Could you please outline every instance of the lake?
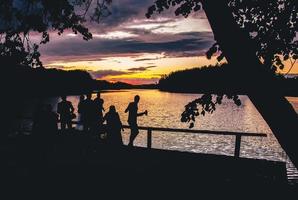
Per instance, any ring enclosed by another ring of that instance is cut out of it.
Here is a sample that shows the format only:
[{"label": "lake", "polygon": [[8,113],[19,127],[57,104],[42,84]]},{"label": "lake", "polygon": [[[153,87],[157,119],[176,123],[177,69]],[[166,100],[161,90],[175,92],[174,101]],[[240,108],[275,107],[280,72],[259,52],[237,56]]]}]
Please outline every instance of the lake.
[{"label": "lake", "polygon": [[[247,96],[240,96],[242,106],[236,106],[232,100],[224,99],[222,104],[216,107],[216,112],[197,117],[194,129],[198,129],[224,131],[266,133],[268,137],[242,137],[241,146],[240,157],[254,158],[258,158],[279,161],[286,161],[288,164],[288,172],[290,177],[295,177],[298,173],[277,141],[269,127],[254,106]],[[109,91],[103,92],[101,96],[104,100],[104,106],[107,112],[110,105],[115,105],[123,124],[127,124],[127,113],[123,113],[129,102],[133,101],[134,96],[138,94],[141,97],[139,105],[139,113],[148,109],[148,116],[141,116],[138,120],[140,126],[149,126],[171,128],[188,128],[188,124],[180,122],[180,115],[184,109],[184,105],[194,99],[199,97],[201,94],[189,94],[164,92],[157,90],[121,90],[119,91]],[[153,148],[193,152],[227,155],[234,156],[235,136],[197,135],[199,134],[180,133],[176,134],[164,132],[153,132],[152,145]],[[141,131],[135,141],[135,146],[146,146],[146,132]],[[288,99],[292,104],[297,112],[298,110],[298,97],[289,97]],[[76,113],[79,96],[69,96],[68,98],[76,109]],[[58,97],[46,100],[53,105],[55,110],[57,104],[60,100]],[[124,143],[128,144],[129,130],[124,130],[123,135]],[[94,93],[93,98],[96,98]]]}]

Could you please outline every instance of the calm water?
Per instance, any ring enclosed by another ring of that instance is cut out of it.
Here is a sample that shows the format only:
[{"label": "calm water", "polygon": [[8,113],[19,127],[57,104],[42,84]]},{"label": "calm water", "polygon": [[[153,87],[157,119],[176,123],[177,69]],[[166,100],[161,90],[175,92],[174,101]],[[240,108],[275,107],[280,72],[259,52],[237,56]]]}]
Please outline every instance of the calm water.
[{"label": "calm water", "polygon": [[[208,114],[204,117],[197,118],[194,129],[203,129],[221,131],[230,131],[247,132],[266,133],[268,137],[242,137],[240,157],[257,158],[280,161],[287,161],[288,165],[288,172],[291,177],[295,177],[298,173],[292,166],[284,151],[282,149],[266,123],[251,102],[247,96],[239,96],[243,104],[238,107],[231,100],[225,99],[221,105],[216,107],[216,111],[212,114]],[[137,93],[141,98],[139,105],[139,111],[148,110],[148,116],[139,117],[139,126],[146,126],[164,127],[175,128],[188,128],[188,124],[180,122],[180,115],[183,110],[185,104],[201,95],[191,94],[169,93],[156,90],[126,90],[124,91],[113,91],[102,93],[102,97],[105,101],[104,106],[107,111],[110,105],[115,105],[120,115],[123,124],[127,124],[127,114],[124,112],[129,102],[133,101],[133,98]],[[185,134],[181,133],[177,134],[162,132],[153,132],[152,147],[155,148],[204,153],[229,155],[233,156],[234,152],[235,136],[217,136],[211,135]],[[146,133],[141,131],[135,142],[136,146],[146,146]],[[69,96],[68,98],[73,104],[77,109],[78,100],[78,96]],[[298,109],[298,98],[288,98],[297,111]],[[54,97],[53,99],[47,100],[55,107],[59,99]],[[128,143],[128,129],[123,134],[124,142]]]}]

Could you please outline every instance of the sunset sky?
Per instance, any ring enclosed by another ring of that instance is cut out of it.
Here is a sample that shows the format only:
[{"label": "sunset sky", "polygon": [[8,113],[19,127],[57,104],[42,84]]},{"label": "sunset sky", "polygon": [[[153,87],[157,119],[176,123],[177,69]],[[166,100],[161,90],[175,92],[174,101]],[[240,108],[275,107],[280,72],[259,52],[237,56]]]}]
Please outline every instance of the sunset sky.
[{"label": "sunset sky", "polygon": [[172,9],[159,15],[155,15],[152,19],[146,19],[145,14],[148,7],[152,4],[153,0],[122,0],[120,1],[113,1],[111,8],[112,15],[105,19],[99,24],[88,22],[87,26],[93,34],[93,39],[89,41],[84,41],[80,35],[76,35],[71,32],[66,32],[61,36],[51,32],[51,39],[50,43],[41,46],[42,60],[45,66],[49,68],[56,68],[68,70],[77,69],[87,70],[95,79],[103,79],[111,81],[121,81],[134,84],[140,84],[155,83],[163,75],[176,70],[197,67],[210,64],[217,64],[216,58],[209,60],[205,57],[205,53],[210,46],[214,43],[212,32],[205,14],[201,11],[191,15],[187,18],[181,17],[176,17]]}]

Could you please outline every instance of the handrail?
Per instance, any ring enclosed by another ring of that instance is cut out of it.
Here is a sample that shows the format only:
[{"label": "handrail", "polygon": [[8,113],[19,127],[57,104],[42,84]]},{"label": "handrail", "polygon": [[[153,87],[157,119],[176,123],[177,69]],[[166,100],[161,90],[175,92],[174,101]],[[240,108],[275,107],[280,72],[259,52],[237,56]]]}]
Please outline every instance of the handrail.
[{"label": "handrail", "polygon": [[[241,132],[221,131],[202,130],[184,129],[169,128],[155,127],[147,127],[139,126],[138,129],[141,130],[147,130],[147,148],[152,148],[152,131],[172,132],[173,133],[185,133],[204,134],[217,135],[234,136],[236,137],[235,141],[235,145],[234,156],[239,159],[240,154],[241,138],[242,136],[247,137],[267,137],[267,134],[261,133]],[[124,126],[122,127],[127,129],[131,127],[127,125],[122,125]],[[73,124],[79,124],[79,122],[77,121],[72,121]]]},{"label": "handrail", "polygon": [[[165,128],[159,127],[147,127],[139,126],[138,129],[141,130],[146,130],[150,129],[153,131],[173,132],[190,133],[203,134],[222,135],[228,135],[235,136],[239,135],[244,136],[267,137],[267,134],[263,133],[259,133],[243,132],[238,132],[224,131],[220,131],[202,130],[184,129]],[[123,125],[124,128],[129,128],[131,127],[127,125]]]},{"label": "handrail", "polygon": [[[257,137],[267,137],[267,134],[263,133],[244,132],[240,132],[224,131],[203,130],[193,129],[184,129],[172,128],[154,127],[150,127],[138,126],[138,129],[141,130],[147,130],[156,131],[169,132],[188,133],[203,134],[222,135],[227,135],[234,136],[241,135],[239,136]],[[130,126],[128,125],[123,125],[123,128],[130,128]],[[79,122],[77,121],[72,121],[73,124],[79,124]]]},{"label": "handrail", "polygon": [[[158,127],[144,127],[140,126],[139,129],[140,130],[147,130],[147,148],[149,148],[149,150],[152,146],[152,131],[174,132],[177,133],[177,132],[184,133],[206,134],[219,135],[225,135],[236,136],[235,143],[235,147],[234,154],[235,158],[239,158],[240,156],[241,138],[242,136],[255,137],[267,137],[267,134],[261,133],[246,133],[240,132],[220,131],[201,130],[183,129],[164,128]],[[129,128],[131,127],[127,125],[123,125],[123,128]]]}]

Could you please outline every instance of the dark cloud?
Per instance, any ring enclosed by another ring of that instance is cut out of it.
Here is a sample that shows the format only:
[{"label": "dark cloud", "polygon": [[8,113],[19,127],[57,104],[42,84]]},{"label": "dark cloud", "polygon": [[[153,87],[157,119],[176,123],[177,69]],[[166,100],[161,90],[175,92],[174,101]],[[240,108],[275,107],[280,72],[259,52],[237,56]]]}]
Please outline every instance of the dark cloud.
[{"label": "dark cloud", "polygon": [[[51,40],[49,44],[39,46],[42,54],[42,60],[47,64],[57,61],[63,62],[78,61],[99,61],[104,58],[115,55],[124,55],[144,53],[163,53],[168,56],[184,56],[203,55],[208,48],[214,43],[212,32],[187,32],[178,34],[157,32],[155,30],[170,29],[175,27],[171,23],[184,18],[182,17],[176,17],[172,8],[160,14],[156,14],[151,19],[146,19],[145,15],[147,8],[153,4],[154,0],[122,0],[120,1],[113,1],[110,8],[112,15],[102,20],[99,24],[88,22],[87,26],[94,35],[101,35],[106,33],[110,33],[114,31],[120,31],[129,33],[133,36],[129,38],[103,38],[95,37],[89,41],[84,41],[80,35],[74,37],[66,36],[68,32],[66,30],[63,36],[58,38],[56,34],[51,35]],[[197,12],[189,16],[198,19],[206,19],[204,12]],[[142,59],[137,59],[134,61],[152,61],[160,58],[144,58]],[[152,25],[152,28],[145,28],[141,25]]]},{"label": "dark cloud", "polygon": [[123,75],[132,74],[148,70],[151,68],[158,67],[153,65],[151,66],[143,67],[141,67],[131,68],[127,70],[129,71],[112,70],[100,70],[94,71],[90,70],[88,71],[94,79],[100,79],[104,78],[108,76],[116,76]]},{"label": "dark cloud", "polygon": [[158,58],[149,58],[135,59],[134,61],[138,62],[143,61],[147,61],[158,60],[161,58],[156,57]]},{"label": "dark cloud", "polygon": [[[91,30],[99,32],[105,32],[115,28],[122,25],[122,24],[136,20],[146,20],[146,23],[156,23],[158,18],[158,24],[165,24],[173,21],[178,18],[184,18],[181,16],[175,16],[175,7],[165,10],[160,14],[154,14],[149,20],[145,17],[148,7],[154,4],[154,0],[120,0],[114,1],[109,7],[110,12],[111,10],[111,15],[101,20],[99,26],[95,23],[88,23],[88,26]],[[207,19],[203,12],[194,12],[189,15],[200,19]],[[93,13],[95,5],[91,6],[89,14]],[[160,18],[165,18],[161,21]],[[94,5],[96,2],[94,0]]]},{"label": "dark cloud", "polygon": [[[154,0],[122,0],[120,1],[114,1],[110,6],[111,15],[108,17],[103,19],[98,27],[100,27],[104,32],[108,28],[115,27],[127,22],[130,22],[136,19],[139,20],[147,20],[146,24],[147,23],[156,23],[155,19],[159,19],[158,23],[165,24],[173,21],[178,18],[184,18],[181,16],[175,16],[175,7],[171,7],[170,9],[164,11],[160,14],[154,14],[149,20],[145,17],[148,7],[154,4]],[[194,12],[189,15],[201,19],[206,19],[205,13],[201,12]],[[164,20],[160,20],[160,17],[165,18]],[[91,28],[95,26],[92,24]]]},{"label": "dark cloud", "polygon": [[123,43],[118,46],[122,51],[126,51],[130,50],[130,52],[135,53],[139,53],[148,52],[152,53],[169,52],[169,53],[173,52],[182,51],[180,52],[186,51],[190,51],[205,48],[210,45],[209,41],[207,41],[199,38],[197,39],[184,39],[166,42],[153,42],[135,41],[131,41]]},{"label": "dark cloud", "polygon": [[128,71],[138,72],[145,71],[149,70],[150,68],[154,68],[158,66],[153,65],[152,66],[142,67],[129,68]]},{"label": "dark cloud", "polygon": [[[145,13],[147,12],[147,8],[153,4],[154,2],[151,0],[122,0],[120,1],[113,1],[113,2],[109,7],[110,12],[111,10],[111,15],[101,20],[100,24],[98,25],[97,26],[95,23],[91,23],[88,25],[92,30],[95,26],[101,29],[101,32],[111,28],[111,27],[115,27],[120,25],[126,22],[131,21],[135,19],[145,19]],[[92,8],[89,10],[92,11]]]},{"label": "dark cloud", "polygon": [[[88,56],[86,57],[96,60],[100,60],[99,55],[127,54],[128,53],[132,54],[135,53],[165,53],[168,55],[172,55],[185,54],[190,53],[198,55],[203,55],[202,51],[203,52],[213,44],[212,33],[206,32],[196,32],[198,33],[187,34],[185,37],[185,34],[177,34],[173,37],[172,41],[144,41],[138,38],[132,39],[114,39],[114,40],[94,38],[93,40],[89,41],[83,41],[78,37],[72,38],[68,38],[61,40],[53,41],[45,46],[43,46],[41,50],[45,55],[50,56],[54,56],[67,57],[70,61],[72,58]],[[150,58],[146,60],[153,60],[156,58],[150,59]],[[197,37],[193,37],[194,34]]]},{"label": "dark cloud", "polygon": [[130,74],[131,72],[120,71],[114,70],[98,70],[96,71],[88,71],[94,79],[100,79],[108,76],[112,76],[121,75]]}]

